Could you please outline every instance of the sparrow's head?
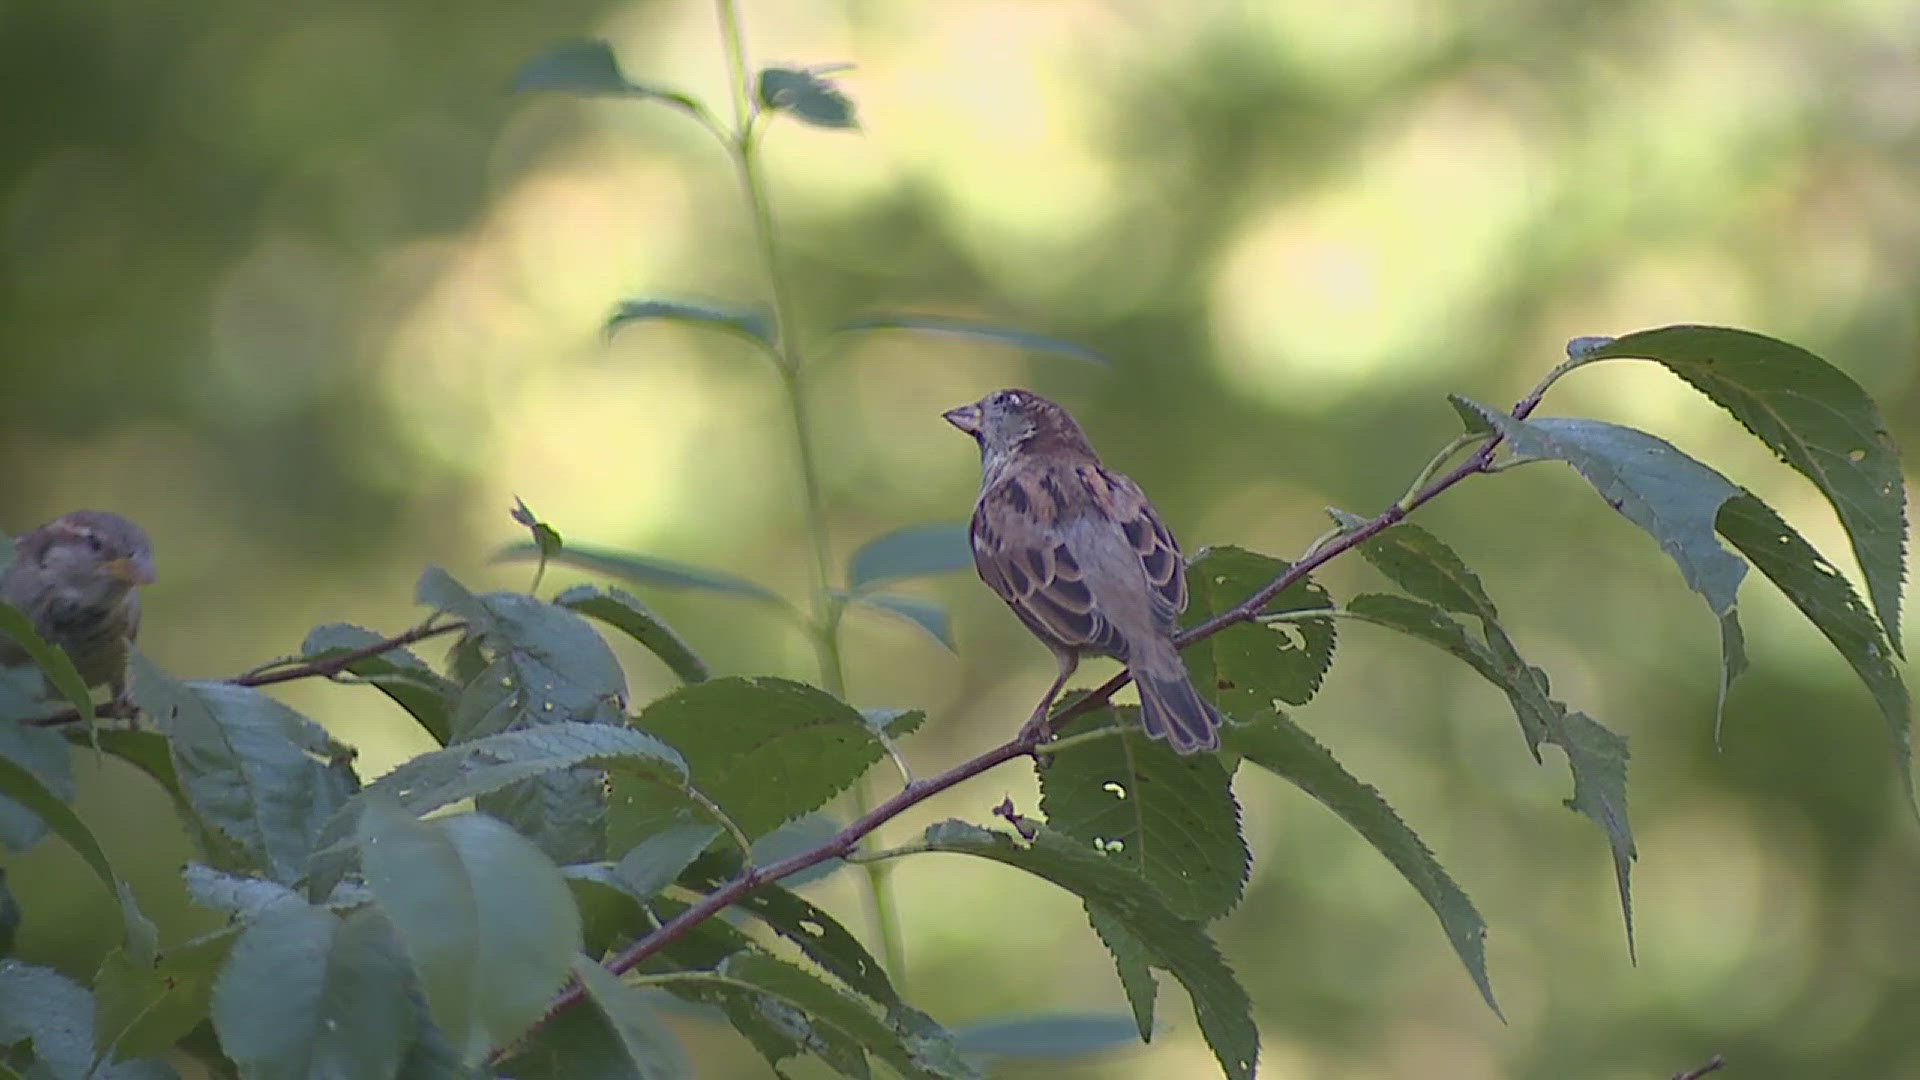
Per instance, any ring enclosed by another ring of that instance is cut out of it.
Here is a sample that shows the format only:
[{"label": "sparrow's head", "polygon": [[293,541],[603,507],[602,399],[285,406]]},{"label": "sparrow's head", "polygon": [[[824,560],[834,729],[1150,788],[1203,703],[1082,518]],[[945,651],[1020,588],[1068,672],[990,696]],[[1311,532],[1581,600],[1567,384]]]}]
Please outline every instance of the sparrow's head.
[{"label": "sparrow's head", "polygon": [[1032,392],[1020,389],[1002,389],[989,394],[977,402],[947,411],[942,416],[956,428],[973,436],[981,448],[984,461],[991,463],[1012,454],[1048,451],[1093,454],[1078,424],[1061,406]]},{"label": "sparrow's head", "polygon": [[150,540],[139,526],[119,515],[105,511],[85,510],[71,512],[19,538],[16,558],[22,565],[13,572],[30,572],[53,591],[84,607],[108,606],[117,602],[136,586],[150,584],[156,579]]}]

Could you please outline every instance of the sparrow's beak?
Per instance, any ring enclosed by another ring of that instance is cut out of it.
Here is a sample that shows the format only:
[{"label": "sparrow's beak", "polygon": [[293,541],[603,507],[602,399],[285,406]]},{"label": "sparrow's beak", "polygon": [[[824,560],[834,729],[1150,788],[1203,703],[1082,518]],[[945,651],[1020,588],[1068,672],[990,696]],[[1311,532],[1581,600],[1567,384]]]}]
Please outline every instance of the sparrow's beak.
[{"label": "sparrow's beak", "polygon": [[941,416],[960,431],[976,436],[980,434],[981,410],[977,404],[970,404],[946,411]]},{"label": "sparrow's beak", "polygon": [[102,565],[103,569],[114,578],[129,585],[136,586],[152,585],[156,579],[151,555],[143,553],[110,561]]}]

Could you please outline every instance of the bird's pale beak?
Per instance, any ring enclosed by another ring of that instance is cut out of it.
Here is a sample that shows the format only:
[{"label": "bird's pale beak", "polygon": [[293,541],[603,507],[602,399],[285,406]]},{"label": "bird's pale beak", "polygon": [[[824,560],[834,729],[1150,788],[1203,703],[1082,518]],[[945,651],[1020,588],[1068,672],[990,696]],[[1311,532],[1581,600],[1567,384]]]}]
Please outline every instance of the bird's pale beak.
[{"label": "bird's pale beak", "polygon": [[153,585],[156,577],[151,556],[144,554],[139,554],[109,561],[104,564],[104,569],[116,579],[133,586]]},{"label": "bird's pale beak", "polygon": [[970,404],[945,411],[941,416],[960,431],[972,435],[980,434],[981,410],[977,404]]}]

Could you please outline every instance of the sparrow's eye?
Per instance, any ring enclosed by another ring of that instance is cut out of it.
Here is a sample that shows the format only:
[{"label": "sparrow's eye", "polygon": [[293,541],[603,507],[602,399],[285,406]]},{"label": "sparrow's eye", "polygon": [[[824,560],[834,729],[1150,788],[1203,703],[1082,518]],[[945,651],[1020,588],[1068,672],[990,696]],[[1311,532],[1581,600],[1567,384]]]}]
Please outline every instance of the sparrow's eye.
[{"label": "sparrow's eye", "polygon": [[99,555],[104,549],[104,542],[97,533],[88,531],[81,534],[81,538],[91,552]]}]

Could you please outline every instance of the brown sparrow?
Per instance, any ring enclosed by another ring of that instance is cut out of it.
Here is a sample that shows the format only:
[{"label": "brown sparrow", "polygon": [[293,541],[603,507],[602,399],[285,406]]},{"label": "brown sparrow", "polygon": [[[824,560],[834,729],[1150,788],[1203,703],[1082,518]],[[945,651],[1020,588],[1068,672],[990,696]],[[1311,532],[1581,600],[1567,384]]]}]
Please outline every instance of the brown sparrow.
[{"label": "brown sparrow", "polygon": [[982,488],[969,530],[975,563],[981,578],[1056,655],[1060,672],[1022,732],[1046,725],[1048,709],[1085,651],[1123,661],[1140,691],[1142,724],[1149,736],[1167,741],[1180,754],[1217,748],[1221,715],[1197,693],[1173,644],[1176,616],[1187,604],[1184,563],[1176,543],[1138,486],[1126,477],[1105,469],[1075,420],[1059,405],[1024,390],[1004,389],[942,415],[976,440],[982,452]]},{"label": "brown sparrow", "polygon": [[[84,510],[71,512],[16,539],[14,560],[0,575],[0,596],[27,615],[41,636],[66,652],[88,686],[109,685],[117,701],[124,692],[128,659],[139,627],[140,607],[136,589],[155,580],[150,541],[141,528],[124,517],[106,511]],[[0,668],[27,663],[28,655],[16,644],[0,634]]]}]

